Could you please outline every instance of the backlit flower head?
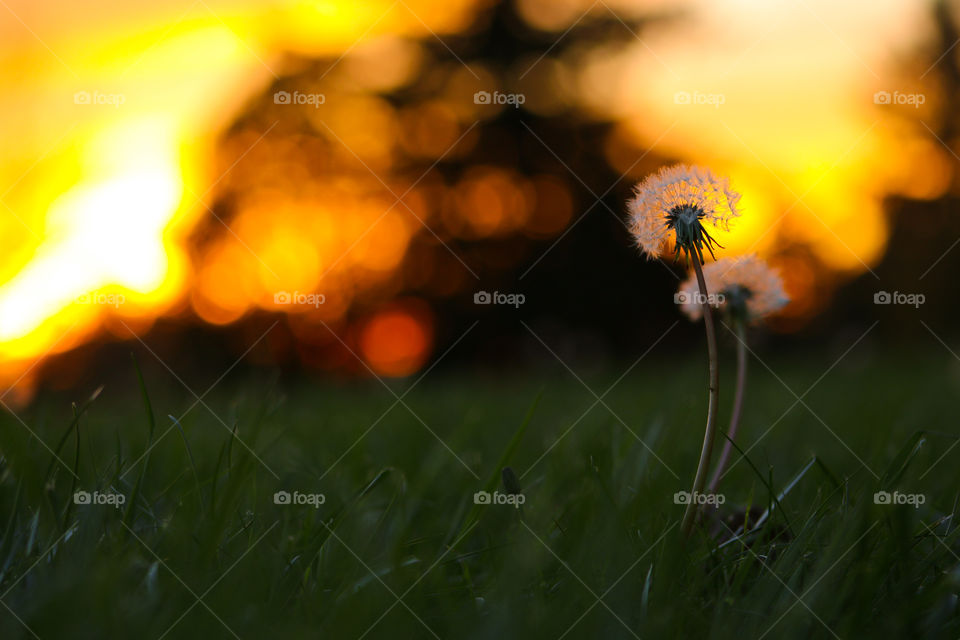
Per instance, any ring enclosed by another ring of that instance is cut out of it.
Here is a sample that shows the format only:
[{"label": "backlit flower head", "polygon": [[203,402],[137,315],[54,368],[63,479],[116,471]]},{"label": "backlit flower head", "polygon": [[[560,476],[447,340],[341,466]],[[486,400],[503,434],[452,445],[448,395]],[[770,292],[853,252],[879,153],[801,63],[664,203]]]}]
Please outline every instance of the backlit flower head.
[{"label": "backlit flower head", "polygon": [[[724,258],[703,267],[704,279],[709,293],[707,302],[713,306],[721,308],[748,321],[755,321],[780,309],[789,302],[784,290],[781,276],[763,260],[753,254],[734,258]],[[679,286],[676,298],[682,309],[692,320],[698,320],[702,314],[701,298],[696,277],[692,275]]]},{"label": "backlit flower head", "polygon": [[649,176],[635,188],[634,195],[628,202],[630,230],[640,247],[653,259],[668,250],[672,237],[675,260],[683,252],[703,262],[703,247],[713,255],[713,246],[719,246],[708,233],[703,223],[728,231],[730,220],[740,215],[737,204],[741,196],[730,188],[728,179],[715,176],[709,169],[679,164],[662,168],[656,173]]}]

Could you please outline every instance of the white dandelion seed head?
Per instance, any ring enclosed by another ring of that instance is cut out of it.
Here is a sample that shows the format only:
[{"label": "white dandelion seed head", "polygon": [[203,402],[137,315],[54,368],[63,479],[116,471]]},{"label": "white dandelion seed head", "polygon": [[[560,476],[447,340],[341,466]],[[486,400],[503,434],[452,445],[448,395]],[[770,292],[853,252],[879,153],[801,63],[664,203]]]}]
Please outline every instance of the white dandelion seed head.
[{"label": "white dandelion seed head", "polygon": [[628,201],[629,227],[639,247],[651,258],[657,257],[670,249],[670,240],[677,238],[671,227],[671,215],[691,224],[698,220],[725,231],[729,229],[730,220],[740,215],[737,205],[741,195],[730,188],[727,177],[718,177],[707,168],[679,164],[662,168],[656,173],[650,175],[634,188],[634,196]]},{"label": "white dandelion seed head", "polygon": [[[750,321],[756,321],[779,310],[790,301],[785,293],[782,279],[777,271],[772,268],[763,260],[754,254],[724,258],[704,266],[703,273],[708,295],[708,302],[713,306],[719,308],[727,304],[736,296],[746,293],[745,302],[747,316]],[[695,275],[691,274],[679,287],[682,311],[692,320],[699,320],[702,315],[698,285]]]}]

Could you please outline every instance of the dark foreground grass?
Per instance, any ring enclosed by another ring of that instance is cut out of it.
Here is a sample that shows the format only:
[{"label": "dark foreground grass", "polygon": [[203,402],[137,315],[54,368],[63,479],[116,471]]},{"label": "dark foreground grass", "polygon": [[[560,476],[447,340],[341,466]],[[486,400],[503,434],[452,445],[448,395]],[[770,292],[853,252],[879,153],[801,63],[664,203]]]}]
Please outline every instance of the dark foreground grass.
[{"label": "dark foreground grass", "polygon": [[[227,380],[202,399],[166,387],[160,366],[143,360],[149,409],[131,365],[129,381],[71,409],[61,399],[43,399],[17,415],[3,414],[0,434],[0,638],[693,638],[957,638],[960,634],[960,530],[955,522],[960,460],[956,406],[960,376],[950,355],[888,359],[853,353],[823,376],[844,349],[816,358],[754,362],[741,442],[750,462],[739,461],[721,485],[727,507],[752,506],[764,511],[782,493],[760,534],[719,544],[700,529],[686,544],[678,537],[683,508],[673,494],[689,488],[702,437],[705,369],[696,360],[685,368],[645,360],[611,388],[625,367],[583,374],[583,384],[564,370],[499,379],[434,371],[411,389],[412,381],[344,386],[318,381],[289,386]],[[501,467],[512,467],[526,501],[522,507],[474,504],[474,493],[485,487],[502,491]],[[880,490],[924,495],[920,507],[874,504]],[[76,491],[124,495],[125,505],[75,504]],[[322,505],[274,503],[277,491],[324,494]]]}]

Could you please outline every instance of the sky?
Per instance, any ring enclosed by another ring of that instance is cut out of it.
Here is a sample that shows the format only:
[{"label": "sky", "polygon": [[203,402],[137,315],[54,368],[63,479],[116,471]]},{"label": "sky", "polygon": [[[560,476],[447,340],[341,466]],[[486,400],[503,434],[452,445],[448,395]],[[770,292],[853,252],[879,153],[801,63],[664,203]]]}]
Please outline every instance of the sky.
[{"label": "sky", "polygon": [[[209,211],[226,174],[210,160],[218,137],[252,99],[289,71],[291,56],[329,56],[379,91],[388,91],[418,71],[417,42],[444,43],[444,37],[469,29],[480,5],[470,1],[300,2],[167,1],[154,3],[0,0],[0,229],[8,252],[0,261],[0,371],[7,382],[24,379],[40,359],[82,343],[107,330],[142,334],[157,317],[191,310],[208,321],[232,322],[252,308],[278,309],[272,302],[278,290],[309,290],[341,245],[352,247],[365,228],[306,238],[268,224],[275,212],[253,206],[246,217],[250,235],[231,231],[241,246],[199,266],[190,261],[186,238]],[[614,168],[632,178],[639,158],[619,154],[616,149],[637,144],[729,174],[750,215],[730,234],[717,238],[733,252],[774,255],[793,242],[809,247],[823,265],[845,275],[868,271],[882,256],[889,238],[881,198],[891,193],[934,199],[948,187],[947,149],[928,134],[935,126],[937,97],[928,83],[934,67],[906,68],[902,62],[922,49],[932,34],[927,3],[914,0],[863,2],[798,1],[522,0],[518,13],[532,25],[553,32],[561,42],[570,27],[597,15],[614,15],[634,36],[626,47],[602,43],[518,65],[538,72],[513,78],[521,88],[546,74],[550,90],[593,117],[617,122],[607,157]],[[318,200],[310,210],[290,213],[290,229],[327,208],[329,215],[376,219],[375,205]],[[346,137],[391,117],[379,103],[357,99],[358,110],[341,112]],[[390,269],[402,258],[414,229],[390,217],[381,247],[392,246]],[[242,261],[272,274],[261,282],[231,285]],[[793,290],[803,299],[809,265],[790,264]],[[663,15],[639,33],[628,26],[631,16]],[[260,236],[281,239],[255,251],[245,244]],[[289,266],[291,252],[305,257],[310,273]]]}]

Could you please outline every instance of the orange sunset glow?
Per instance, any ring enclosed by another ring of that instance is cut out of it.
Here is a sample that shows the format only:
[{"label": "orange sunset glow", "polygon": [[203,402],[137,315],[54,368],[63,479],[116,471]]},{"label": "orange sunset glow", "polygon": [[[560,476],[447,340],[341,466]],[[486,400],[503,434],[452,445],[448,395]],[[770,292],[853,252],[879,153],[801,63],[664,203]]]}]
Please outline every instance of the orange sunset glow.
[{"label": "orange sunset glow", "polygon": [[[473,29],[484,4],[478,1],[322,2],[165,1],[141,7],[111,0],[78,3],[8,0],[0,6],[0,124],[0,225],[6,250],[0,260],[0,374],[6,383],[29,387],[36,362],[107,334],[122,340],[146,332],[160,316],[190,316],[210,325],[229,325],[258,310],[287,315],[294,335],[348,326],[365,361],[378,375],[408,375],[425,365],[433,349],[434,320],[420,304],[391,305],[405,285],[428,280],[439,296],[473,287],[470,262],[440,243],[514,237],[542,240],[560,237],[585,209],[565,182],[544,171],[523,172],[480,159],[458,177],[429,171],[436,162],[465,157],[477,142],[477,126],[512,106],[476,103],[475,92],[506,85],[528,96],[523,108],[542,117],[571,109],[584,119],[614,123],[603,150],[610,167],[631,183],[650,170],[635,149],[650,149],[661,156],[707,163],[731,177],[750,216],[718,241],[734,253],[757,252],[788,268],[792,315],[808,318],[826,303],[820,284],[865,272],[883,256],[889,235],[882,199],[892,193],[929,200],[949,188],[948,153],[917,120],[934,118],[938,98],[894,57],[932,29],[919,1],[884,0],[868,13],[821,0],[785,6],[771,2],[525,0],[518,11],[529,26],[557,34],[591,16],[663,16],[615,47],[599,42],[519,61],[505,78],[476,60],[435,62],[448,40]],[[418,78],[429,78],[435,93],[409,106],[390,99]],[[311,87],[286,82],[320,56],[329,60]],[[922,105],[878,104],[874,94],[924,92]],[[416,240],[441,247],[427,259],[412,255]],[[360,302],[379,309],[352,320],[350,312]]]}]

